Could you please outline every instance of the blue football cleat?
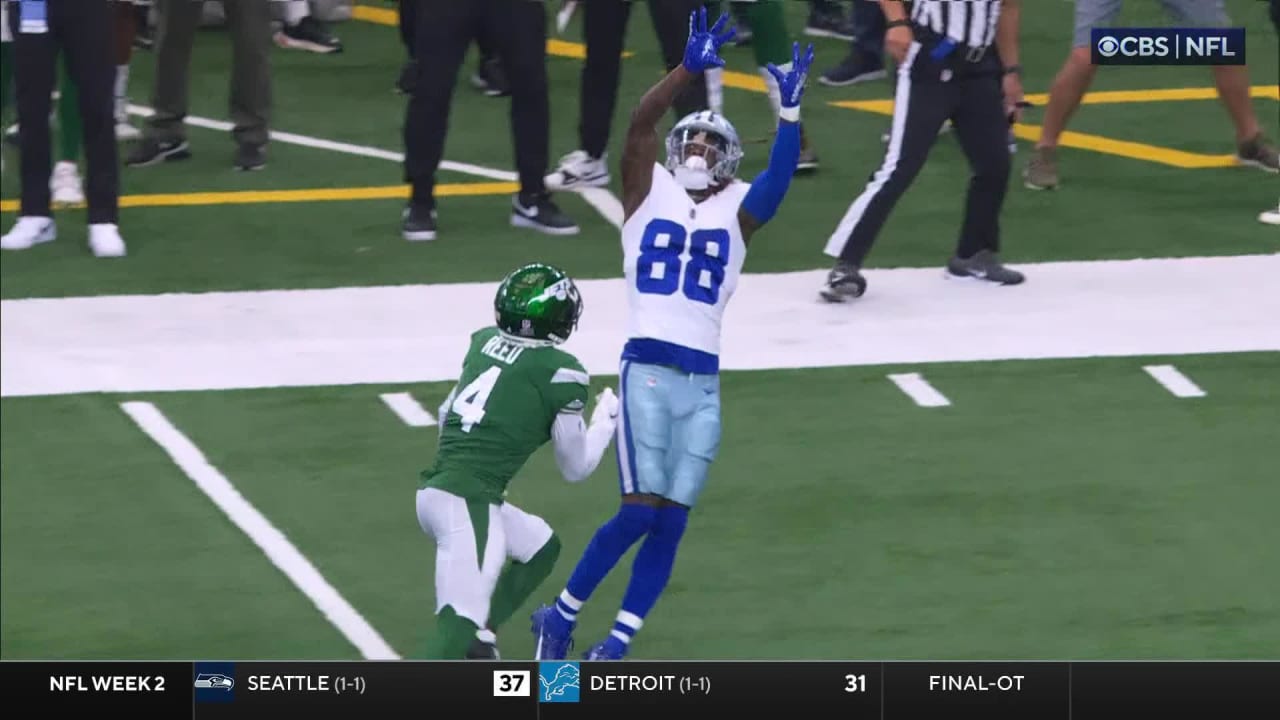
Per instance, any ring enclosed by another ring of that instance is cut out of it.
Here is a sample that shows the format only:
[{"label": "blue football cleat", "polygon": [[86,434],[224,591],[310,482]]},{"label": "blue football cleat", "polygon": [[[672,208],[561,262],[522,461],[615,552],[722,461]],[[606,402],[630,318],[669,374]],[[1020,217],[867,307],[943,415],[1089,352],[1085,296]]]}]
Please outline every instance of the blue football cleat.
[{"label": "blue football cleat", "polygon": [[619,641],[612,637],[598,643],[590,648],[583,656],[584,660],[594,661],[621,660],[625,657],[627,650],[627,645]]},{"label": "blue football cleat", "polygon": [[568,621],[552,606],[542,605],[531,616],[532,625],[531,629],[535,640],[535,660],[565,660],[573,646],[572,635],[573,625]]}]

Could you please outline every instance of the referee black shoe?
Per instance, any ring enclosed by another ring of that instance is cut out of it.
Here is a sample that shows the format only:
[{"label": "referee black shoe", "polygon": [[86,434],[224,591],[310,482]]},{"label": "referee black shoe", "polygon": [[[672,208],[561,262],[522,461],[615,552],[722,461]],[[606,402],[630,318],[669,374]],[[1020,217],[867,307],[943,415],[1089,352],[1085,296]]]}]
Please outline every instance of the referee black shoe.
[{"label": "referee black shoe", "polygon": [[437,214],[434,209],[425,205],[410,203],[403,212],[401,229],[403,238],[408,241],[413,242],[430,241],[436,238],[436,224]]},{"label": "referee black shoe", "polygon": [[513,198],[511,226],[528,228],[552,235],[575,235],[581,231],[578,225],[552,202],[548,193],[529,195],[522,193]]},{"label": "referee black shoe", "polygon": [[949,261],[946,270],[947,279],[968,280],[977,280],[1002,285],[1015,285],[1023,283],[1026,277],[1021,273],[1005,267],[999,260],[996,254],[988,250],[983,250],[966,259],[954,257]]},{"label": "referee black shoe", "polygon": [[842,303],[862,296],[866,292],[867,283],[857,266],[843,262],[838,262],[828,274],[827,280],[818,293],[825,301],[833,303]]}]

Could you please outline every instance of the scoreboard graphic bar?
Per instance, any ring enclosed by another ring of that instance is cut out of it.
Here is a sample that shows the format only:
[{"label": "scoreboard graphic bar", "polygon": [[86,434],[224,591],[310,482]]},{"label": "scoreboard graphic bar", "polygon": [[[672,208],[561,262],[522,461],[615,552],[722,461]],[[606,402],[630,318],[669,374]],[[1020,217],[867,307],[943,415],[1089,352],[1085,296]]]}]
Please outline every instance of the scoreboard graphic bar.
[{"label": "scoreboard graphic bar", "polygon": [[277,718],[298,713],[310,718],[387,717],[471,717],[499,720],[588,718],[666,720],[711,717],[719,710],[795,720],[810,717],[877,720],[947,719],[1128,720],[1135,718],[1280,718],[1280,661],[1175,662],[496,662],[132,662],[47,662],[5,661],[1,663],[6,701],[38,706],[43,714],[70,716],[88,712],[126,711],[130,718]]}]

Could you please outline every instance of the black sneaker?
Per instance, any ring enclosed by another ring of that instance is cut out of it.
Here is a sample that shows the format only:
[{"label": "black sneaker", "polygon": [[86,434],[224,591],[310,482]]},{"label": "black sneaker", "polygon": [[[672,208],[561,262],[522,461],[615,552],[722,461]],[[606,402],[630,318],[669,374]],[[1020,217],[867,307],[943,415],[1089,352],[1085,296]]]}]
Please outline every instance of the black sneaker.
[{"label": "black sneaker", "polygon": [[829,273],[826,281],[818,293],[826,302],[839,303],[862,296],[866,292],[867,282],[861,274],[858,267],[844,262],[838,262]]},{"label": "black sneaker", "polygon": [[273,39],[277,46],[288,49],[298,49],[320,54],[342,53],[343,47],[339,39],[330,34],[326,26],[309,14],[294,25],[284,25],[274,34]]},{"label": "black sneaker", "polygon": [[437,213],[434,208],[430,208],[423,205],[417,205],[410,203],[403,212],[402,219],[402,237],[408,241],[415,242],[435,240],[436,236],[436,225]]},{"label": "black sneaker", "polygon": [[887,73],[881,60],[855,50],[851,52],[836,66],[827,70],[820,75],[819,82],[825,86],[840,87],[887,78]]},{"label": "black sneaker", "polygon": [[142,167],[169,161],[183,160],[188,159],[191,155],[188,142],[184,139],[175,141],[161,141],[145,137],[135,144],[125,160],[125,165],[133,167]]},{"label": "black sneaker", "polygon": [[572,219],[557,207],[551,200],[549,194],[545,194],[529,197],[522,194],[513,198],[513,207],[510,221],[512,226],[534,229],[547,234],[556,235],[574,235],[579,233],[580,229]]},{"label": "black sneaker", "polygon": [[486,95],[492,97],[504,97],[510,95],[510,88],[506,74],[499,59],[493,58],[482,59],[476,71],[471,77],[471,84]]},{"label": "black sneaker", "polygon": [[827,37],[850,41],[854,40],[855,27],[850,15],[840,10],[838,5],[834,5],[830,10],[818,9],[811,11],[807,24],[803,32],[807,35],[817,37]]},{"label": "black sneaker", "polygon": [[395,89],[398,93],[406,95],[412,95],[416,86],[418,67],[416,60],[410,59],[404,63],[401,69],[395,85]]},{"label": "black sneaker", "polygon": [[1001,264],[996,254],[988,250],[982,250],[966,260],[954,256],[948,263],[945,276],[949,279],[974,279],[1001,285],[1016,285],[1021,283],[1026,279],[1022,273],[1009,269]]},{"label": "black sneaker", "polygon": [[263,169],[266,164],[266,150],[264,145],[242,144],[238,146],[235,156],[234,165],[237,170],[246,171],[254,171]]}]

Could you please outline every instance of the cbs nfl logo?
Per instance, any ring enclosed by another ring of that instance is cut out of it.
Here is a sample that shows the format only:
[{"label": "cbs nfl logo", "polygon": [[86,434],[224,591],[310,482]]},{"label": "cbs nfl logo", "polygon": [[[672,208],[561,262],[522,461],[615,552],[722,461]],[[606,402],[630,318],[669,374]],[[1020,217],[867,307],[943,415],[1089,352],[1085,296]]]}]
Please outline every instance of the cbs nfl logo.
[{"label": "cbs nfl logo", "polygon": [[1245,28],[1096,28],[1091,31],[1092,63],[1097,65],[1245,65]]}]

